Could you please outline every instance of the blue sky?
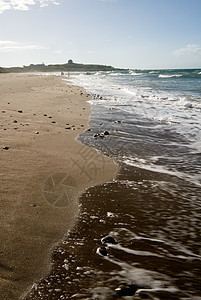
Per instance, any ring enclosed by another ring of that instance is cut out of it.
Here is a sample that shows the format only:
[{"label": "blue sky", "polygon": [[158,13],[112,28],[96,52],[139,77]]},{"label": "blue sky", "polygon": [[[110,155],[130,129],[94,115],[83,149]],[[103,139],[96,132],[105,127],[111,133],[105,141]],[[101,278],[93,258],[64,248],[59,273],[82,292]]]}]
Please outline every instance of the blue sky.
[{"label": "blue sky", "polygon": [[131,68],[201,68],[201,0],[0,0],[0,66],[17,66],[28,65],[32,63],[64,63],[71,59],[75,62],[84,63],[93,63],[111,65],[116,67]]}]

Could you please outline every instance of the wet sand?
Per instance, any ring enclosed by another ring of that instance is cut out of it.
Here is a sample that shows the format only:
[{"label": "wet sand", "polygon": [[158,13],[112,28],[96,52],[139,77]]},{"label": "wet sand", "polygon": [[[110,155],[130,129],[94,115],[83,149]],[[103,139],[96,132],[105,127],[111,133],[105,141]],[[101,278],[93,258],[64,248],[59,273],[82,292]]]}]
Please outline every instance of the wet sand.
[{"label": "wet sand", "polygon": [[[140,156],[147,159],[147,155],[151,155],[153,151],[159,155],[167,153],[172,157],[187,157],[189,151],[183,143],[183,137],[175,133],[168,134],[155,128],[153,121],[137,117],[130,114],[123,114],[122,110],[102,108],[95,104],[92,108],[92,114],[90,118],[91,130],[78,137],[85,144],[95,148],[116,160],[120,167],[116,180],[89,188],[83,193],[79,200],[81,207],[77,223],[55,248],[53,252],[51,272],[37,283],[25,299],[30,300],[49,299],[53,300],[64,299],[95,299],[99,300],[126,299],[165,299],[177,300],[186,299],[199,300],[201,292],[200,286],[201,252],[200,186],[171,174],[147,168],[141,164],[136,165],[128,164],[127,160],[135,162]],[[103,138],[93,136],[107,130],[110,134]],[[104,242],[108,235],[116,240],[116,243]],[[197,167],[201,166],[197,155]]]},{"label": "wet sand", "polygon": [[0,159],[1,163],[0,176],[0,222],[1,226],[0,239],[1,248],[0,255],[0,299],[19,299],[34,283],[49,272],[52,249],[75,223],[79,210],[78,196],[88,187],[103,183],[114,178],[117,172],[117,167],[112,160],[101,155],[97,151],[82,144],[75,139],[88,128],[88,120],[90,113],[90,108],[86,101],[90,98],[82,88],[69,86],[61,77],[51,76],[41,76],[30,74],[1,74],[0,79]]}]

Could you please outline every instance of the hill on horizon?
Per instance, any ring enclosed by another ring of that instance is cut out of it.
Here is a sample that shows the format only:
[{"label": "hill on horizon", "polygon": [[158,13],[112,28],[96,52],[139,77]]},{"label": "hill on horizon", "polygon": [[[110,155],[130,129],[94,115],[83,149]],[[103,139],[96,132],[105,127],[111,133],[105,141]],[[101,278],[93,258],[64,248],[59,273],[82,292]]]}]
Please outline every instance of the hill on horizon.
[{"label": "hill on horizon", "polygon": [[111,66],[94,64],[85,64],[75,63],[71,60],[69,60],[68,63],[62,64],[53,64],[45,65],[44,63],[40,64],[30,64],[29,66],[17,67],[10,67],[6,68],[0,67],[0,73],[10,73],[35,72],[84,72],[103,71],[124,70],[124,69],[119,68],[115,68]]}]

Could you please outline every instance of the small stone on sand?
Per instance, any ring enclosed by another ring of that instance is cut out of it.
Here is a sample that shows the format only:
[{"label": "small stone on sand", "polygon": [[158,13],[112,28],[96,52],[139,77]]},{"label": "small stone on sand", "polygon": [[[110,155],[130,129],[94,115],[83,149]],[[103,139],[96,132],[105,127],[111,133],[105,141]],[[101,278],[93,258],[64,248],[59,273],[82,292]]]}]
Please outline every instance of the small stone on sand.
[{"label": "small stone on sand", "polygon": [[138,287],[134,286],[136,285],[130,284],[124,284],[126,283],[122,284],[117,288],[115,290],[118,295],[118,296],[122,297],[120,296],[131,296],[135,295],[136,290],[137,292]]},{"label": "small stone on sand", "polygon": [[100,247],[99,247],[96,252],[98,252],[96,253],[102,256],[107,256],[108,255],[108,251],[107,251],[106,247],[102,247],[104,246]]},{"label": "small stone on sand", "polygon": [[108,235],[108,236],[105,237],[101,239],[101,241],[103,245],[112,244],[117,244],[117,242],[113,237]]},{"label": "small stone on sand", "polygon": [[8,146],[4,146],[3,149],[4,150],[9,150],[9,147]]},{"label": "small stone on sand", "polygon": [[111,134],[107,131],[104,131],[104,135],[109,135]]}]

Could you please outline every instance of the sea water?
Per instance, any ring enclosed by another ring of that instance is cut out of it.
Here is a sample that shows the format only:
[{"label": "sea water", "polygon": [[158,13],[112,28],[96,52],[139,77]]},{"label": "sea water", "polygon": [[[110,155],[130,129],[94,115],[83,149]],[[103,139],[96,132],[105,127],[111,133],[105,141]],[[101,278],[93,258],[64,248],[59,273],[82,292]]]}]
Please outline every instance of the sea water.
[{"label": "sea water", "polygon": [[[132,151],[122,150],[121,158],[125,163],[156,171],[163,172],[187,179],[200,186],[200,176],[201,172],[200,165],[201,139],[201,70],[154,70],[150,71],[144,70],[129,71],[116,73],[112,72],[99,72],[89,76],[82,74],[76,76],[74,82],[85,87],[95,97],[90,101],[94,111],[102,108],[114,111],[109,113],[114,117],[114,122],[119,122],[119,126],[111,124],[111,127],[118,127],[117,135],[119,136],[120,140],[129,139],[131,144],[133,144]],[[183,149],[182,156],[177,152]],[[139,151],[133,150],[140,146]],[[115,120],[118,115],[120,120]],[[146,144],[145,148],[142,146]]]},{"label": "sea water", "polygon": [[[89,189],[80,197],[80,214],[75,228],[68,233],[60,245],[54,249],[51,274],[34,289],[27,299],[116,299],[124,297],[117,294],[116,288],[134,285],[138,291],[125,295],[126,299],[201,299],[201,149],[201,70],[126,70],[121,72],[73,73],[72,83],[84,87],[91,95],[92,112],[89,131],[78,138],[84,143],[96,148],[104,154],[113,157],[120,167],[118,177],[113,181]],[[101,239],[108,235],[114,238],[116,242],[102,245]],[[104,245],[106,254],[101,250]],[[109,134],[103,135],[106,130]]]}]

